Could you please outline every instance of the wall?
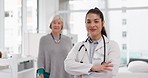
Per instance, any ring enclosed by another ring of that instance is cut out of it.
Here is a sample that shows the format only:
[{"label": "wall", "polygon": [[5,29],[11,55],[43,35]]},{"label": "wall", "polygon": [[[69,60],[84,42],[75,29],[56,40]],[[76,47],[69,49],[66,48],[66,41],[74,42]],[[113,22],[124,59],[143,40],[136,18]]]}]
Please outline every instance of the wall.
[{"label": "wall", "polygon": [[57,14],[58,10],[58,4],[59,6],[58,1],[59,0],[39,0],[39,32],[41,33],[24,33],[24,50],[23,55],[30,55],[36,57],[37,57],[38,53],[39,43],[39,41],[41,37],[42,36],[48,33],[49,33],[49,27],[50,19],[53,15]]},{"label": "wall", "polygon": [[0,50],[3,49],[4,49],[4,11],[3,13],[4,9],[4,0],[0,0]]},{"label": "wall", "polygon": [[39,0],[39,28],[41,31],[45,31],[49,30],[49,26],[48,28],[50,22],[49,22],[51,17],[57,13],[58,9],[58,4],[59,0]]},{"label": "wall", "polygon": [[30,55],[36,58],[38,57],[39,44],[40,38],[44,35],[46,34],[44,33],[37,33],[39,34],[35,33],[25,33],[24,37],[25,41],[24,43],[25,53],[24,51],[23,55],[28,55],[26,56]]}]

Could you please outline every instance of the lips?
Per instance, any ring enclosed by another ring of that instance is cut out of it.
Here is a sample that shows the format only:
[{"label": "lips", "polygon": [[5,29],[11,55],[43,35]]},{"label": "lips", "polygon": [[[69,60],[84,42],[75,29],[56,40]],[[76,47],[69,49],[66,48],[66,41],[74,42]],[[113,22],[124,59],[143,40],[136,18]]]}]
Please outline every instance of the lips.
[{"label": "lips", "polygon": [[92,30],[92,32],[96,30],[97,29],[90,29],[91,32]]},{"label": "lips", "polygon": [[54,29],[61,29],[59,27],[55,27]]}]

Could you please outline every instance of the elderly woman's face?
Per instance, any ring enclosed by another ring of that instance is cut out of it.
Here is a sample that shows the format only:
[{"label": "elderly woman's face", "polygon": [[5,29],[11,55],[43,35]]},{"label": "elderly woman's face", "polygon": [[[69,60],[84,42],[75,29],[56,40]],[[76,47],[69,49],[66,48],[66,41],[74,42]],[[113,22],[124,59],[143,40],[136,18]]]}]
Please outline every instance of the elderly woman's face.
[{"label": "elderly woman's face", "polygon": [[51,26],[51,30],[54,32],[60,32],[62,28],[63,25],[61,20],[60,19],[56,19],[52,21]]}]

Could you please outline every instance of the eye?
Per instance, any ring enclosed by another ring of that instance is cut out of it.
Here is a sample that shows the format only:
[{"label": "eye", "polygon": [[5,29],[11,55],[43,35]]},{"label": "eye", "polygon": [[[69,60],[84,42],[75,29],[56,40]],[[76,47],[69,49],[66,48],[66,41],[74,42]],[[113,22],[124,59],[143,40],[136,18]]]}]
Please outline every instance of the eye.
[{"label": "eye", "polygon": [[53,24],[56,24],[55,20],[54,22],[53,20]]},{"label": "eye", "polygon": [[87,20],[86,23],[91,23],[91,21]]},{"label": "eye", "polygon": [[88,24],[92,22],[88,21],[87,24],[88,22]]},{"label": "eye", "polygon": [[99,21],[95,21],[95,23],[99,23]]},{"label": "eye", "polygon": [[97,20],[93,22],[98,23],[100,22]]}]

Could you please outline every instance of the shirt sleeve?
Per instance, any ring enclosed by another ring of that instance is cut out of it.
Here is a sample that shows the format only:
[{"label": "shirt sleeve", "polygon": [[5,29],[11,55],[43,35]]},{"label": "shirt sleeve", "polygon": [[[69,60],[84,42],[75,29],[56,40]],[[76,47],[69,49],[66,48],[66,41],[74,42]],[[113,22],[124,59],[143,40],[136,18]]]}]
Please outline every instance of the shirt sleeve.
[{"label": "shirt sleeve", "polygon": [[42,68],[40,68],[37,70],[37,74],[40,76],[42,73],[44,76],[44,78],[49,78],[50,74],[51,73],[45,72],[46,71]]},{"label": "shirt sleeve", "polygon": [[37,73],[38,75],[43,74],[44,74],[45,70],[43,68],[39,68],[37,71]]}]

